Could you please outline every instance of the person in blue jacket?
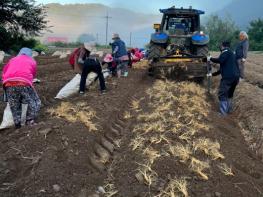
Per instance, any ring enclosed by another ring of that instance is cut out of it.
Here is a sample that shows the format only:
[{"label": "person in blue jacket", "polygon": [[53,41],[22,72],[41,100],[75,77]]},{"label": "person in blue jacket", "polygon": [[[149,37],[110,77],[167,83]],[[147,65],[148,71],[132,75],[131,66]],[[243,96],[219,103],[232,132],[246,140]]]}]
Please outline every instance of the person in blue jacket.
[{"label": "person in blue jacket", "polygon": [[220,106],[220,111],[221,115],[225,116],[231,112],[232,108],[232,101],[235,89],[239,82],[240,73],[238,65],[236,59],[235,55],[231,49],[230,48],[230,42],[226,41],[224,41],[221,45],[220,47],[221,53],[219,57],[217,58],[208,57],[208,61],[209,61],[220,64],[220,68],[217,72],[213,73],[213,77],[214,76],[221,74],[222,78],[219,87],[218,95]]},{"label": "person in blue jacket", "polygon": [[117,63],[117,73],[118,77],[124,76],[125,77],[129,76],[128,75],[128,66],[129,60],[128,53],[126,48],[126,44],[121,40],[119,34],[115,33],[114,33],[112,38],[113,42],[111,45],[112,47],[112,52],[113,56]]}]

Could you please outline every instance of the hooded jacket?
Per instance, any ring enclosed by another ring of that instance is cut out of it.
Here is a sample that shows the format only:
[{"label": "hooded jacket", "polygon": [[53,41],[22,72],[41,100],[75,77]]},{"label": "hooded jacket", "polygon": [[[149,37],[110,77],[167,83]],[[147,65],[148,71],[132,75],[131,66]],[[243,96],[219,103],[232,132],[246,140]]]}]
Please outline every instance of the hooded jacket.
[{"label": "hooded jacket", "polygon": [[235,54],[228,48],[224,49],[218,58],[211,58],[211,61],[215,63],[219,63],[220,65],[220,70],[216,73],[218,74],[220,73],[222,77],[222,79],[227,79],[238,78],[239,76],[239,70],[236,59]]}]

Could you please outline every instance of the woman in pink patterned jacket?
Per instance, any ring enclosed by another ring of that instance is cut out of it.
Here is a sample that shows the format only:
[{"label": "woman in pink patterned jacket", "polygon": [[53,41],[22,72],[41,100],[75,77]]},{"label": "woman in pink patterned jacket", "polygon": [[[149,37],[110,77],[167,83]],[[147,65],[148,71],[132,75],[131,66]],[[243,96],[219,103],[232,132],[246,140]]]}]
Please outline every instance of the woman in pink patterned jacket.
[{"label": "woman in pink patterned jacket", "polygon": [[20,128],[21,124],[22,104],[28,104],[26,123],[28,125],[35,125],[35,120],[37,116],[40,109],[41,103],[40,99],[38,95],[33,87],[33,80],[36,75],[36,67],[37,63],[32,57],[32,50],[28,48],[22,48],[17,56],[13,58],[4,66],[2,75],[3,85],[6,95],[6,97],[11,109],[15,125],[16,128]]}]

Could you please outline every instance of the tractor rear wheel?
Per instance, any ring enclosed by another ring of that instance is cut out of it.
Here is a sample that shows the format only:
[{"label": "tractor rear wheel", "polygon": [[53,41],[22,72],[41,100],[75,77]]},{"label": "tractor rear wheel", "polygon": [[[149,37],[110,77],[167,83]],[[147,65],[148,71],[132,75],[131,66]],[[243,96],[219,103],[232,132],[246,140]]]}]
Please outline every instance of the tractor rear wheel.
[{"label": "tractor rear wheel", "polygon": [[206,57],[209,55],[209,51],[208,46],[204,45],[206,46],[198,46],[197,49],[197,56],[201,56]]},{"label": "tractor rear wheel", "polygon": [[149,48],[148,59],[150,60],[155,59],[159,59],[160,56],[164,55],[164,51],[165,51],[163,47],[162,46],[151,43]]}]

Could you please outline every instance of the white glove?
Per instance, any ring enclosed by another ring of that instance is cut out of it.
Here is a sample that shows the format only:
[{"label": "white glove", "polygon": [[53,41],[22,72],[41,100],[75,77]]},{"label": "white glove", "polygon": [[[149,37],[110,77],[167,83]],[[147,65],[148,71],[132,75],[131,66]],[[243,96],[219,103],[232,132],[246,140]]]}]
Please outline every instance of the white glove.
[{"label": "white glove", "polygon": [[212,57],[211,56],[207,56],[207,62],[211,62],[210,61]]},{"label": "white glove", "polygon": [[33,83],[40,83],[42,81],[36,78],[34,80],[33,78]]},{"label": "white glove", "polygon": [[82,58],[78,58],[78,63],[80,64],[84,64],[84,62]]},{"label": "white glove", "polygon": [[212,77],[212,73],[208,73],[207,76],[208,77]]},{"label": "white glove", "polygon": [[242,62],[246,62],[246,59],[244,58],[242,58]]}]

